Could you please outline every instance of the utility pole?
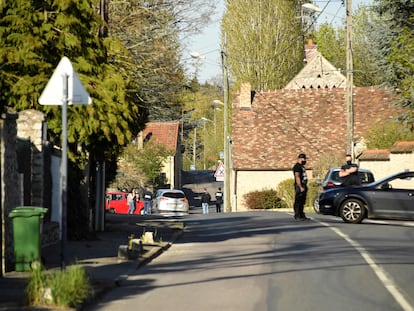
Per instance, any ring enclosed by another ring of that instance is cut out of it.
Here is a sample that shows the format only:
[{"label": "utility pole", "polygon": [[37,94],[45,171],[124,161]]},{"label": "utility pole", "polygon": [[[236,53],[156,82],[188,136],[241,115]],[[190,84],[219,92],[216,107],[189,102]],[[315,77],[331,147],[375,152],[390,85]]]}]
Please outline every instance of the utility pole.
[{"label": "utility pole", "polygon": [[352,46],[352,0],[347,0],[346,3],[346,108],[347,126],[346,153],[352,155],[352,159],[354,160],[353,144],[354,128],[354,122],[353,99],[353,69]]},{"label": "utility pole", "polygon": [[230,158],[229,145],[230,141],[229,132],[229,89],[228,76],[227,59],[226,38],[224,38],[223,48],[221,53],[222,59],[224,99],[224,161],[224,167],[225,171],[224,184],[224,212],[231,212],[230,195]]},{"label": "utility pole", "polygon": [[203,170],[206,170],[206,125],[207,119],[204,118],[203,121]]},{"label": "utility pole", "polygon": [[196,170],[196,143],[197,131],[197,127],[194,128],[193,146],[193,162],[194,170]]}]

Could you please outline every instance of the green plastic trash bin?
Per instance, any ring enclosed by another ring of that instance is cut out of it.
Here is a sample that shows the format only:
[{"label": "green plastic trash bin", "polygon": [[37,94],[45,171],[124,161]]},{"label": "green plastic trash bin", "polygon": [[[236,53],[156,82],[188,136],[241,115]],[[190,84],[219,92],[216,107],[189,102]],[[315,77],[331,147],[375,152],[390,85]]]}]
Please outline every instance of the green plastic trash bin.
[{"label": "green plastic trash bin", "polygon": [[26,206],[14,208],[9,214],[9,217],[12,218],[13,228],[14,247],[15,259],[15,271],[31,271],[31,264],[34,262],[40,262],[41,257],[40,253],[41,245],[41,225],[43,218],[47,211],[47,208]]}]

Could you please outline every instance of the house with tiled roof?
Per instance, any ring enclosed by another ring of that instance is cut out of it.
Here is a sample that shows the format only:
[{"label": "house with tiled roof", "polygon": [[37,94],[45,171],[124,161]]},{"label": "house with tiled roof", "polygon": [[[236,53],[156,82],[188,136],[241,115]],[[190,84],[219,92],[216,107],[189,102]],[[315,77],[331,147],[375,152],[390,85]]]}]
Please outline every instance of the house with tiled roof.
[{"label": "house with tiled roof", "polygon": [[182,161],[181,146],[179,131],[179,121],[173,121],[169,122],[148,122],[145,128],[138,136],[138,145],[140,146],[150,141],[165,146],[167,150],[172,151],[173,154],[166,159],[162,173],[164,175],[165,183],[172,189],[181,187],[181,166]]},{"label": "house with tiled roof", "polygon": [[[231,179],[230,186],[232,211],[242,211],[247,209],[244,203],[243,195],[255,190],[275,189],[280,182],[294,177],[291,170],[296,161],[298,153],[305,152],[308,156],[309,177],[312,177],[312,164],[316,162],[321,155],[331,153],[346,152],[346,90],[342,88],[310,88],[271,90],[251,90],[249,82],[241,85],[240,91],[233,94],[232,107]],[[401,109],[393,105],[396,99],[393,93],[384,89],[373,87],[355,87],[353,91],[354,113],[354,141],[358,142],[372,125],[394,119],[402,113]]]},{"label": "house with tiled roof", "polygon": [[317,45],[310,39],[305,47],[305,60],[306,66],[286,85],[285,89],[297,89],[320,88],[346,88],[346,77],[334,66],[327,60],[323,56],[320,52],[317,51]]},{"label": "house with tiled roof", "polygon": [[372,171],[376,179],[379,179],[400,171],[409,170],[414,171],[414,141],[398,141],[389,149],[366,149],[359,158],[360,165]]}]

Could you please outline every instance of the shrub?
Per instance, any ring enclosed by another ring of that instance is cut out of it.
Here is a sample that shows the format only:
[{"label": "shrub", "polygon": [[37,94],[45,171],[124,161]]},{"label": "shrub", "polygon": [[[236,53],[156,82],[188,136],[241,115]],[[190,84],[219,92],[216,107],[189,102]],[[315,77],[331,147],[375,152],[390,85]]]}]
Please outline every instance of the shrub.
[{"label": "shrub", "polygon": [[289,207],[293,208],[294,198],[295,194],[294,193],[294,187],[293,189],[294,182],[293,177],[292,179],[288,179],[281,182],[279,184],[277,188],[277,191],[280,197],[285,203],[287,207]]},{"label": "shrub", "polygon": [[40,306],[44,305],[67,308],[75,308],[83,303],[89,296],[91,288],[90,281],[86,274],[84,268],[78,265],[73,265],[61,271],[48,272],[39,267],[35,267],[29,280],[26,290],[29,306]]},{"label": "shrub", "polygon": [[[277,192],[282,200],[284,201],[287,207],[289,207],[293,208],[294,200],[295,196],[294,189],[294,179],[292,178],[293,179],[288,179],[283,181],[279,184],[277,188]],[[307,199],[305,205],[306,206],[313,206],[313,202],[317,194],[319,187],[318,183],[317,185],[315,181],[316,180],[309,180],[308,183],[308,188]]]},{"label": "shrub", "polygon": [[284,201],[280,199],[280,198],[277,194],[276,190],[268,189],[269,190],[255,191],[251,192],[244,195],[245,202],[249,209],[272,209],[285,208],[286,206]]}]

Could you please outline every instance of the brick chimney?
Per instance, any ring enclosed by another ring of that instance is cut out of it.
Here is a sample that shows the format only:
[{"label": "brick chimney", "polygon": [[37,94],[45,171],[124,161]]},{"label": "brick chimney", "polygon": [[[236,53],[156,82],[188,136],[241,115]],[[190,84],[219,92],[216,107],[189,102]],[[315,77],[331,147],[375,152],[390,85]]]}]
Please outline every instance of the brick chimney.
[{"label": "brick chimney", "polygon": [[308,39],[308,45],[307,43],[304,47],[305,53],[305,57],[304,61],[305,63],[309,63],[313,58],[313,57],[317,55],[317,45],[314,44],[313,39]]},{"label": "brick chimney", "polygon": [[240,109],[251,109],[251,84],[249,83],[242,83],[240,87]]}]

